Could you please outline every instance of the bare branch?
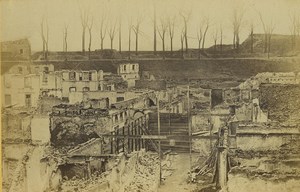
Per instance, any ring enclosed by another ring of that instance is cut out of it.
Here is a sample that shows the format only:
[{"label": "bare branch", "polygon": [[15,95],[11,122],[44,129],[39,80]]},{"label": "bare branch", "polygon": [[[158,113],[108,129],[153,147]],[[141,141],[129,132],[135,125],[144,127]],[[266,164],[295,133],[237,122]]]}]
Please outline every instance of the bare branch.
[{"label": "bare branch", "polygon": [[114,23],[110,26],[109,31],[108,31],[111,43],[111,49],[113,49],[113,41],[115,36],[116,28],[116,24],[117,22],[116,21],[111,23]]},{"label": "bare branch", "polygon": [[160,27],[159,26],[157,30],[162,41],[163,59],[165,59],[165,35],[167,31],[168,27],[167,23],[166,22],[163,18],[161,18],[160,23],[161,24]]}]

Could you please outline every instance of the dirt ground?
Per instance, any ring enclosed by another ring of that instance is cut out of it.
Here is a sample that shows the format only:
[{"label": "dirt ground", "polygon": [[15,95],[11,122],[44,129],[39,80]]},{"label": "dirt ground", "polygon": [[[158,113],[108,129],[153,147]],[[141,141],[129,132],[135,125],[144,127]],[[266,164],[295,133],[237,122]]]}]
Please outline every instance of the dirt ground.
[{"label": "dirt ground", "polygon": [[[188,153],[181,153],[174,155],[170,154],[169,157],[166,157],[166,161],[162,161],[162,176],[167,175],[165,179],[162,181],[160,186],[158,190],[158,192],[166,192],[170,191],[175,192],[188,192],[192,191],[196,189],[196,184],[186,182],[188,181],[188,172],[190,168],[190,158]],[[198,155],[193,153],[192,156],[192,162],[196,161]],[[166,171],[164,170],[171,170],[171,173],[165,173]]]}]

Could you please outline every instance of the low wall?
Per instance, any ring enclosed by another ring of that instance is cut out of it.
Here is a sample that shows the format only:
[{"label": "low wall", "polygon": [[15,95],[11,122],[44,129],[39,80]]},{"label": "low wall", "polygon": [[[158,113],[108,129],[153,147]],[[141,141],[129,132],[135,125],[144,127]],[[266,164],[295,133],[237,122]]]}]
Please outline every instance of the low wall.
[{"label": "low wall", "polygon": [[227,184],[228,188],[228,192],[243,192],[256,191],[277,192],[298,192],[300,188],[300,180],[298,179],[292,179],[285,181],[277,181],[265,180],[258,178],[249,179],[246,175],[241,174],[237,174],[233,175],[234,174],[228,174],[228,182]]},{"label": "low wall", "polygon": [[250,150],[262,151],[263,150],[277,150],[284,144],[288,143],[293,139],[296,137],[300,138],[298,134],[298,136],[287,134],[274,134],[270,135],[262,134],[247,134],[243,135],[240,135],[236,137],[236,143],[237,149],[240,149],[245,151]]}]

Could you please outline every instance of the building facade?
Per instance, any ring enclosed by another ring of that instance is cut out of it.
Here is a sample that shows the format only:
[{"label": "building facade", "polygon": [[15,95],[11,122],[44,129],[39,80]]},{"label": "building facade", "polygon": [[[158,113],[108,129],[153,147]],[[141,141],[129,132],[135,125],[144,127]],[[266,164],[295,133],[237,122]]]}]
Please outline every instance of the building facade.
[{"label": "building facade", "polygon": [[1,42],[1,56],[2,56],[4,60],[30,60],[31,56],[31,48],[30,43],[28,39],[21,39],[19,40],[11,41]]},{"label": "building facade", "polygon": [[120,75],[128,84],[128,88],[136,87],[135,86],[135,81],[140,79],[139,70],[139,64],[135,63],[128,63],[124,64],[120,64],[118,67],[118,75]]},{"label": "building facade", "polygon": [[62,97],[69,97],[70,92],[84,91],[82,92],[97,91],[102,91],[103,89],[103,72],[102,70],[98,71],[94,70],[86,71],[73,71],[63,70],[65,71],[61,71],[61,76],[62,80],[61,81]]}]

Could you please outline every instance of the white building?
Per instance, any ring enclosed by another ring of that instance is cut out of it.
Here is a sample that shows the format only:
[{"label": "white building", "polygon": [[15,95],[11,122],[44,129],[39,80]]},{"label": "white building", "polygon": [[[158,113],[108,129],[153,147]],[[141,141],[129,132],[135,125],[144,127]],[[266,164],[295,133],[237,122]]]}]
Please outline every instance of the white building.
[{"label": "white building", "polygon": [[62,97],[69,97],[70,92],[74,92],[81,91],[85,92],[94,91],[102,91],[103,89],[103,71],[101,70],[97,72],[96,70],[84,71],[77,71],[63,70],[65,71],[61,71],[61,79],[62,77],[61,83],[62,93]]},{"label": "white building", "polygon": [[128,86],[129,88],[134,87],[135,87],[135,81],[140,79],[139,72],[139,64],[135,63],[128,63],[124,64],[120,64],[118,68],[118,75],[120,75],[126,82],[127,80]]},{"label": "white building", "polygon": [[5,107],[9,106],[26,107],[36,107],[39,96],[40,90],[40,76],[35,74],[25,74],[21,73],[19,74],[6,74],[2,76],[2,106]]}]

